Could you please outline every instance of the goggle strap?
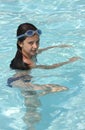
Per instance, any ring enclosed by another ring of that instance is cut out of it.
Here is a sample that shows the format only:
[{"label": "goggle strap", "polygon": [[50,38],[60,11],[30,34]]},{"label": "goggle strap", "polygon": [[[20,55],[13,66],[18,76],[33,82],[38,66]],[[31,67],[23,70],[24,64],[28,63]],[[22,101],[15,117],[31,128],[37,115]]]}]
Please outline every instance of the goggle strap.
[{"label": "goggle strap", "polygon": [[17,36],[17,38],[20,38],[25,36],[25,34],[20,34],[22,35]]}]

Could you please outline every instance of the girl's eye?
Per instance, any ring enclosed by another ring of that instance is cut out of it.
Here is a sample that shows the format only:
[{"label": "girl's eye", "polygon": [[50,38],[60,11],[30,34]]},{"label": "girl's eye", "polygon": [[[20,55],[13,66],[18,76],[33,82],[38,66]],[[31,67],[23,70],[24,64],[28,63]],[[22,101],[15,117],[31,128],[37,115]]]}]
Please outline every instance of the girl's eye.
[{"label": "girl's eye", "polygon": [[[33,45],[35,42],[31,41],[32,42],[28,42],[28,44]],[[37,45],[39,45],[39,41],[40,40],[36,41],[36,46]]]},{"label": "girl's eye", "polygon": [[28,42],[28,44],[33,45],[33,42]]},{"label": "girl's eye", "polygon": [[35,43],[38,45],[39,45],[39,40]]}]

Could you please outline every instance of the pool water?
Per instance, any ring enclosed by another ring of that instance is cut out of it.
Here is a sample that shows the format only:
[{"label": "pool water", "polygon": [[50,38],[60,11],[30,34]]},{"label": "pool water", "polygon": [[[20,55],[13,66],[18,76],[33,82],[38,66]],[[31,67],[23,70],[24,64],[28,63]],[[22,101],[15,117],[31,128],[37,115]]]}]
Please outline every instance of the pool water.
[{"label": "pool water", "polygon": [[[49,0],[38,0],[40,1],[34,0],[35,1],[27,0],[0,0],[0,47],[0,91],[0,130],[85,130],[85,71],[85,43],[84,45],[85,39],[85,0],[53,0],[55,1]],[[68,87],[69,90],[56,93],[50,93],[46,95],[42,96],[38,96],[35,92],[31,94],[19,88],[15,87],[11,88],[7,86],[7,79],[13,76],[17,72],[14,70],[10,70],[9,65],[11,60],[14,56],[16,51],[16,30],[19,24],[24,22],[30,22],[32,23],[42,30],[42,34],[40,43],[40,47],[47,47],[53,45],[60,45],[65,44],[70,45],[73,47],[65,48],[55,48],[44,52],[38,56],[38,64],[48,64],[57,63],[65,61],[74,56],[82,57],[81,59],[73,63],[65,65],[61,67],[54,69],[49,70],[35,69],[30,72],[33,77],[32,82],[40,84],[46,84],[50,83],[53,84],[57,84]]]}]

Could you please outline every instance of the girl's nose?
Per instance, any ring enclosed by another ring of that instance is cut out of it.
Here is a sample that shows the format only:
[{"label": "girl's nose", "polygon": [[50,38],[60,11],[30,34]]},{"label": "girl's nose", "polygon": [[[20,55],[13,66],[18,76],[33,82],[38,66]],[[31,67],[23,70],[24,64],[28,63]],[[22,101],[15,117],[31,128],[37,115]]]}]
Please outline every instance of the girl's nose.
[{"label": "girl's nose", "polygon": [[34,43],[33,46],[34,50],[35,49],[38,47],[37,43]]}]

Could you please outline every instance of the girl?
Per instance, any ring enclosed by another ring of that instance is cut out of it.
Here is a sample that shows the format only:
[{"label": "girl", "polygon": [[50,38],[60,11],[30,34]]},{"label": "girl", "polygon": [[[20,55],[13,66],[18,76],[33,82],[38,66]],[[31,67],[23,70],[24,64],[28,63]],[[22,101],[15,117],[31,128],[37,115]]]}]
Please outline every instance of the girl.
[{"label": "girl", "polygon": [[[33,68],[51,69],[54,68],[62,66],[62,65],[70,63],[75,61],[79,59],[78,57],[73,57],[71,58],[67,61],[63,62],[50,65],[36,65],[37,58],[37,54],[41,53],[41,52],[46,50],[49,49],[56,47],[59,47],[57,46],[53,46],[41,49],[38,49],[39,47],[40,36],[42,32],[33,25],[29,23],[24,23],[20,25],[17,30],[17,50],[16,54],[14,58],[11,62],[10,67],[13,69],[27,70]],[[58,46],[61,47],[70,47],[67,45],[60,45],[62,46]]]},{"label": "girl", "polygon": [[[17,51],[15,56],[11,62],[10,67],[13,69],[25,70],[29,70],[33,68],[34,68],[51,69],[62,66],[62,65],[70,63],[75,61],[79,59],[78,57],[73,57],[71,58],[67,61],[63,62],[50,65],[36,65],[37,58],[37,54],[41,53],[41,52],[46,50],[49,49],[56,47],[59,47],[57,46],[53,46],[41,49],[39,49],[39,44],[40,38],[41,32],[42,34],[41,30],[40,30],[33,25],[29,23],[24,23],[20,25],[19,26],[17,30]],[[28,72],[23,73],[22,75],[21,71],[18,76],[18,74],[15,76],[8,79],[8,85],[10,86],[12,86],[27,87],[30,91],[30,87],[32,91],[35,90],[46,90],[42,93],[45,94],[51,92],[53,92],[65,90],[68,88],[61,86],[60,86],[56,84],[45,84],[41,85],[37,84],[31,84],[31,82],[30,82],[32,77],[31,76],[26,74]],[[61,47],[70,47],[67,45],[60,45],[62,46],[58,46]]]}]

